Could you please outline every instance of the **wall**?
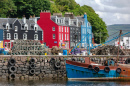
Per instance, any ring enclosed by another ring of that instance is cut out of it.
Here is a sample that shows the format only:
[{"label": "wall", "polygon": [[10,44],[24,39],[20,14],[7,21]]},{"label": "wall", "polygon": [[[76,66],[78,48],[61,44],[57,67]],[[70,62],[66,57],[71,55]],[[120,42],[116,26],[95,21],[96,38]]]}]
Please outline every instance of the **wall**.
[{"label": "wall", "polygon": [[0,41],[3,41],[3,29],[0,29]]},{"label": "wall", "polygon": [[[88,57],[86,56],[41,56],[37,55],[39,56],[0,56],[0,78],[5,79],[16,79],[16,80],[20,79],[24,80],[27,79],[25,80],[40,79],[66,79],[67,75],[66,77],[65,60],[68,59],[66,60],[71,60],[79,62],[85,63],[85,57]],[[92,60],[92,57],[93,57],[93,61],[94,59],[98,64],[98,61],[101,65],[101,62],[105,62],[103,61],[109,57],[110,58],[116,59],[116,55],[112,57],[113,56],[103,56],[102,54],[102,56],[90,56]],[[126,56],[118,56],[122,58],[119,59],[125,60],[125,59],[130,56],[128,56],[124,55]],[[35,60],[32,60],[33,59]]]},{"label": "wall", "polygon": [[3,41],[0,41],[0,48],[3,48]]}]

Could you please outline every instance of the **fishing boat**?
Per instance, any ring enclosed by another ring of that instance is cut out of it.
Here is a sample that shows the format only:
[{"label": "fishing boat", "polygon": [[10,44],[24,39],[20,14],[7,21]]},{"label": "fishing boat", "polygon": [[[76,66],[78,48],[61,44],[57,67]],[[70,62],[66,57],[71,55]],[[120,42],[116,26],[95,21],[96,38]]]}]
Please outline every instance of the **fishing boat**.
[{"label": "fishing boat", "polygon": [[111,60],[107,60],[106,62],[107,63],[103,65],[101,64],[96,64],[96,63],[91,61],[88,56],[87,58],[86,56],[85,61],[85,63],[81,63],[73,61],[67,60],[66,61],[66,66],[67,76],[69,80],[95,80],[93,81],[97,80],[95,81],[100,80],[100,81],[107,80],[130,80],[130,65],[128,64],[120,64],[116,65],[115,61]]}]

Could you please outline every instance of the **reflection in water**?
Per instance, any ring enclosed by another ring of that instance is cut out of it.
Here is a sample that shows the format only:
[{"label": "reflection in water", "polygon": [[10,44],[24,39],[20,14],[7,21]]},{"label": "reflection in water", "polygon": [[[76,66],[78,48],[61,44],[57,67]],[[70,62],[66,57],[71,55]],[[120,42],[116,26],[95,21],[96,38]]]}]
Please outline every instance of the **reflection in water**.
[{"label": "reflection in water", "polygon": [[11,80],[0,80],[0,86],[130,86],[130,82],[108,82],[102,81],[104,82],[98,81],[73,81],[59,80],[33,80],[27,81],[23,80],[25,81]]}]

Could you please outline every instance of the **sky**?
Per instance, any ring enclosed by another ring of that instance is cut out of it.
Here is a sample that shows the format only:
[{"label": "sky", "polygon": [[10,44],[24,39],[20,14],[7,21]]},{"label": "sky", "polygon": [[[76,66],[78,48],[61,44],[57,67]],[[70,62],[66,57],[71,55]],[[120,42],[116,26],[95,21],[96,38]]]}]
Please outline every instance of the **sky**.
[{"label": "sky", "polygon": [[130,0],[75,0],[76,2],[82,6],[85,5],[91,6],[95,11],[98,15],[99,13],[99,15],[107,25],[118,24],[130,24]]}]

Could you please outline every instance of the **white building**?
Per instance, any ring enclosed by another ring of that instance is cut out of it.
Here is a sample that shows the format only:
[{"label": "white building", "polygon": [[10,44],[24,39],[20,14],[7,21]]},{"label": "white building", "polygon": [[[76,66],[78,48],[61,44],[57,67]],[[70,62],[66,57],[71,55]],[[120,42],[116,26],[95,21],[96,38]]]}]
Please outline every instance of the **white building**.
[{"label": "white building", "polygon": [[[121,48],[124,49],[130,49],[130,37],[123,37],[123,40],[120,41]],[[115,41],[115,46],[118,46],[119,42],[119,40]]]}]

